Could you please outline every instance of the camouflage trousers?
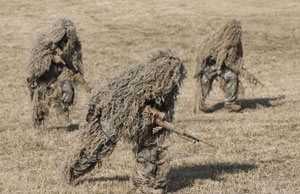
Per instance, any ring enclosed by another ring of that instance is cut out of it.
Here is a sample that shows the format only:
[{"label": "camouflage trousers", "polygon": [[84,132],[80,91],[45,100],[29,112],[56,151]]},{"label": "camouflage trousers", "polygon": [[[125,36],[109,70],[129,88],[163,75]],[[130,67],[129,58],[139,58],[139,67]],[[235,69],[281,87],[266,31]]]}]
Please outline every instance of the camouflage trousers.
[{"label": "camouflage trousers", "polygon": [[71,83],[69,82],[63,82],[60,86],[56,86],[56,84],[49,84],[51,85],[42,84],[38,85],[34,90],[32,94],[33,107],[32,118],[34,126],[37,127],[43,124],[45,119],[49,114],[49,109],[50,107],[54,107],[56,111],[57,117],[59,118],[63,116],[63,119],[67,121],[67,122],[71,122],[69,118],[69,106],[73,104],[74,94],[74,89]]},{"label": "camouflage trousers", "polygon": [[230,104],[235,103],[233,102],[237,99],[238,89],[238,76],[236,73],[229,69],[226,69],[221,72],[221,77],[225,80],[225,84],[226,84],[224,89],[225,93],[225,104]]},{"label": "camouflage trousers", "polygon": [[[212,88],[213,81],[219,76],[221,80],[219,81],[223,81],[221,88],[224,90],[225,94],[225,104],[232,104],[237,99],[238,89],[238,75],[234,72],[226,67],[222,69],[220,73],[218,73],[216,68],[215,65],[211,65],[213,66],[208,66],[203,69],[202,72],[203,70],[202,76],[197,78],[196,82],[197,88],[198,92],[196,95],[196,105],[200,100],[203,104],[208,95]],[[199,88],[201,88],[201,90],[198,89]]]},{"label": "camouflage trousers", "polygon": [[[72,183],[79,177],[91,171],[96,165],[101,166],[102,161],[106,159],[113,151],[119,139],[117,133],[111,129],[109,125],[102,122],[100,128],[95,121],[94,123],[88,123],[83,130],[81,137],[81,142],[68,159],[64,168],[64,175],[67,182]],[[166,148],[161,147],[154,143],[143,147],[137,151],[135,151],[136,163],[135,175],[131,179],[135,192],[141,194],[148,194],[152,193],[163,194],[166,186],[166,175],[168,171],[168,164],[165,158],[166,152],[165,153]]]},{"label": "camouflage trousers", "polygon": [[135,174],[132,179],[134,187],[136,187],[137,193],[144,194],[150,194],[155,193],[160,194],[165,192],[166,184],[167,184],[166,177],[167,172],[168,174],[169,167],[168,161],[166,158],[166,148],[156,145],[158,144],[153,144],[153,145],[146,147],[141,150],[136,154],[137,160]]}]

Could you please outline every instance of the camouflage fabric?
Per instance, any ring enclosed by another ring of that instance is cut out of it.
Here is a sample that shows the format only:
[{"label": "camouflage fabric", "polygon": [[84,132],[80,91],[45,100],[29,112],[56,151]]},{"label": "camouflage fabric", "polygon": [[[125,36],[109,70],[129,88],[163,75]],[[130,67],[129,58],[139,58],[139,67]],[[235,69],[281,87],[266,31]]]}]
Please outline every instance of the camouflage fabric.
[{"label": "camouflage fabric", "polygon": [[166,158],[166,148],[156,145],[158,144],[153,144],[142,149],[136,154],[137,162],[135,173],[132,179],[134,185],[137,189],[138,193],[163,193],[166,187],[167,182],[166,177],[166,173],[167,175],[169,169],[168,166],[169,164]]},{"label": "camouflage fabric", "polygon": [[229,104],[234,103],[234,102],[237,98],[238,88],[238,77],[237,73],[234,72],[228,68],[224,67],[221,71],[219,75],[217,74],[217,70],[214,65],[210,66],[206,66],[203,70],[203,74],[199,81],[201,82],[202,94],[203,92],[204,99],[206,98],[212,88],[212,84],[214,80],[218,77],[224,81],[225,87],[223,88],[225,93],[225,104]]},{"label": "camouflage fabric", "polygon": [[108,123],[103,122],[102,121],[100,125],[94,123],[86,124],[85,129],[89,127],[95,127],[96,124],[98,129],[94,131],[88,130],[84,130],[81,134],[81,139],[86,141],[82,141],[80,152],[73,156],[81,159],[71,162],[71,167],[66,170],[68,170],[66,178],[68,183],[72,183],[76,179],[81,176],[92,170],[98,162],[98,166],[101,166],[102,161],[111,154],[114,149],[118,139],[118,134],[114,132],[111,128]]},{"label": "camouflage fabric", "polygon": [[152,130],[158,126],[153,122],[154,114],[144,111],[146,106],[151,106],[166,114],[166,120],[170,122],[173,120],[175,102],[182,82],[186,74],[185,68],[180,58],[171,49],[160,49],[151,56],[148,60],[122,72],[118,75],[109,78],[98,87],[94,89],[91,95],[89,103],[90,107],[86,116],[87,122],[80,131],[78,141],[64,165],[64,175],[67,182],[72,183],[79,177],[91,171],[97,163],[99,164],[111,154],[117,142],[122,139],[132,144],[134,148],[133,151],[136,157],[136,167],[135,174],[131,179],[137,193],[163,193],[166,186],[166,180],[165,176],[168,170],[168,161],[166,158],[166,148],[162,147],[167,132],[164,128],[156,133]]},{"label": "camouflage fabric", "polygon": [[238,79],[238,75],[234,72],[232,70],[225,68],[227,69],[222,70],[221,75],[221,76],[225,81],[226,85],[224,91],[225,89],[225,104],[230,104],[234,103],[234,102],[237,98],[238,88],[238,84],[239,80]]}]

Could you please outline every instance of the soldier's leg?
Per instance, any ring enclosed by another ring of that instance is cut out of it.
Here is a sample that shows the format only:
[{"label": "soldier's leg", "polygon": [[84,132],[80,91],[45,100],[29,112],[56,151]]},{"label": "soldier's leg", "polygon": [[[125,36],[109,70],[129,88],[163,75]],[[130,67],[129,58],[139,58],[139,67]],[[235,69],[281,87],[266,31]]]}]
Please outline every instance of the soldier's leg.
[{"label": "soldier's leg", "polygon": [[137,160],[136,166],[136,170],[135,174],[132,179],[134,185],[137,193],[146,194],[151,193],[155,193],[160,194],[165,192],[166,182],[166,175],[169,169],[168,166],[170,165],[166,159],[166,153],[165,150],[167,149],[156,145],[151,145],[142,149],[136,154]]},{"label": "soldier's leg", "polygon": [[64,176],[67,182],[71,183],[79,177],[89,172],[94,168],[97,163],[100,165],[104,158],[111,154],[116,144],[117,140],[117,136],[115,131],[110,129],[108,125],[104,125],[100,126],[96,123],[99,121],[95,121],[94,123],[90,123],[86,125],[82,132],[80,136],[80,143],[76,147],[74,151],[67,160],[64,165]]},{"label": "soldier's leg", "polygon": [[226,83],[225,90],[225,107],[230,109],[234,111],[238,111],[242,108],[239,105],[235,104],[235,100],[237,99],[238,89],[238,75],[229,69],[224,69],[222,72],[222,76]]},{"label": "soldier's leg", "polygon": [[205,100],[211,90],[212,85],[213,81],[216,77],[216,76],[215,72],[212,72],[212,71],[209,67],[205,69],[206,73],[205,73],[200,77],[196,78],[196,94],[194,111],[195,113],[201,110],[202,111],[207,112],[205,111],[209,111],[209,108],[205,106]]},{"label": "soldier's leg", "polygon": [[195,113],[199,112],[202,108],[203,106],[204,108],[204,100],[202,94],[201,78],[199,77],[197,78],[196,79],[196,86],[195,97],[194,112]]},{"label": "soldier's leg", "polygon": [[35,102],[33,106],[33,111],[32,118],[34,127],[36,128],[40,127],[44,125],[44,121],[46,114],[47,116],[47,111],[45,107],[41,104],[37,102]]},{"label": "soldier's leg", "polygon": [[33,108],[32,117],[34,127],[37,128],[43,126],[44,126],[44,121],[46,116],[48,115],[49,111],[48,107],[45,101],[45,93],[44,88],[40,87],[38,89],[37,87],[32,95]]},{"label": "soldier's leg", "polygon": [[69,116],[69,105],[70,107],[73,103],[74,99],[74,89],[71,82],[69,81],[64,81],[62,85],[61,86],[60,103],[60,110],[58,110],[57,115],[60,119],[61,116],[63,120],[67,122],[67,124],[71,124],[72,122]]}]

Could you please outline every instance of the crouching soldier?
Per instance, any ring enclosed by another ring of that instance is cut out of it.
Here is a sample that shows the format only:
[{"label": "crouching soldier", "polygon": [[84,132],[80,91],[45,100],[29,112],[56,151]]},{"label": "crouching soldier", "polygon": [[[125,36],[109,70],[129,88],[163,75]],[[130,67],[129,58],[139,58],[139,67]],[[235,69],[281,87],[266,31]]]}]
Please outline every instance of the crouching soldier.
[{"label": "crouching soldier", "polygon": [[196,80],[196,94],[194,112],[198,112],[200,110],[205,112],[211,110],[204,103],[212,87],[213,81],[218,78],[221,87],[225,93],[225,103],[224,107],[234,111],[239,111],[242,107],[235,103],[239,89],[243,89],[240,84],[239,75],[243,68],[243,64],[242,60],[243,56],[243,51],[241,39],[242,31],[240,22],[233,20],[222,27],[206,36],[199,45],[197,53],[197,65],[194,77]]},{"label": "crouching soldier", "polygon": [[156,115],[148,110],[155,110],[165,114],[162,115],[167,122],[173,120],[175,102],[182,82],[186,74],[185,68],[181,60],[172,50],[166,49],[160,49],[149,60],[125,71],[114,77],[109,78],[97,88],[93,90],[90,100],[90,108],[87,115],[87,122],[83,127],[80,132],[78,143],[66,162],[64,166],[64,174],[67,182],[71,183],[81,176],[92,170],[96,164],[100,165],[112,152],[117,142],[121,139],[125,139],[133,145],[136,158],[136,169],[132,181],[137,193],[164,193],[166,185],[166,175],[169,165],[166,158],[166,148],[162,144],[167,133],[166,129],[158,126],[155,122]]}]

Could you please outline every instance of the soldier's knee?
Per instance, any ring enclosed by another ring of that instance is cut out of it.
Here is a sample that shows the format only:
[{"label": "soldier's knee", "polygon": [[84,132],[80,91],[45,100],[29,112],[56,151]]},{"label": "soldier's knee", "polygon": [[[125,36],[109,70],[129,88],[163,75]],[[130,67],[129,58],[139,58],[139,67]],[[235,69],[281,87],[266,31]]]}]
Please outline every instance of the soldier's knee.
[{"label": "soldier's knee", "polygon": [[227,82],[233,81],[237,81],[238,77],[238,75],[234,72],[228,69],[226,69],[223,75],[224,80]]},{"label": "soldier's knee", "polygon": [[142,158],[146,161],[151,162],[155,162],[157,159],[157,147],[153,147],[151,148],[141,149],[143,150],[139,151],[137,155],[138,159]]},{"label": "soldier's knee", "polygon": [[64,107],[65,108],[66,108],[71,105],[73,104],[74,96],[74,89],[71,83],[67,82],[64,82],[62,86],[61,85],[62,91],[61,96],[60,98],[61,102]]}]

